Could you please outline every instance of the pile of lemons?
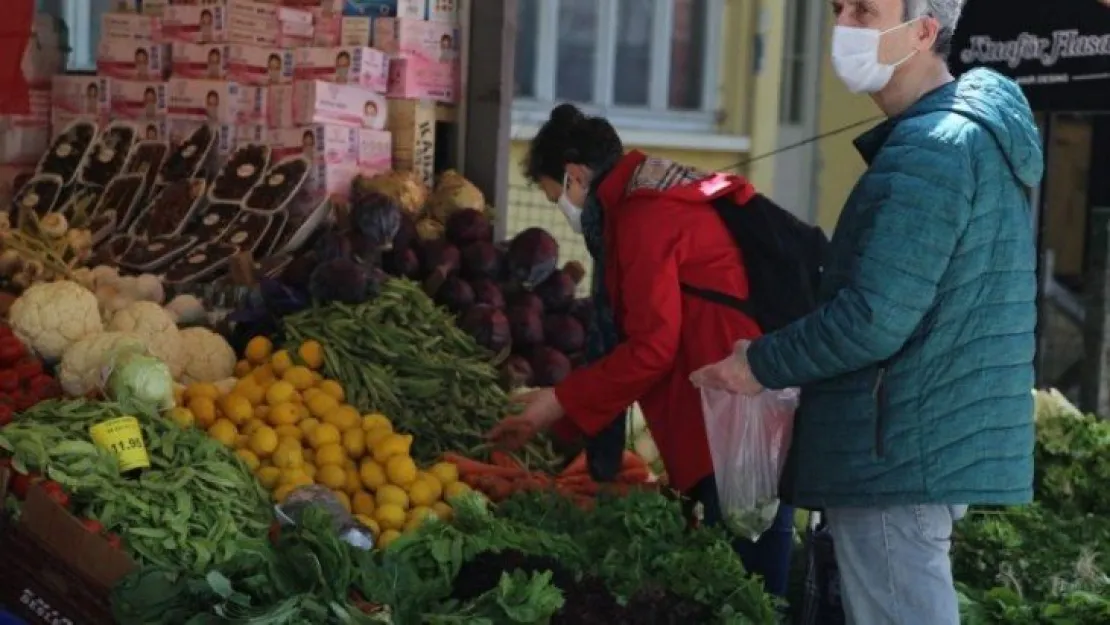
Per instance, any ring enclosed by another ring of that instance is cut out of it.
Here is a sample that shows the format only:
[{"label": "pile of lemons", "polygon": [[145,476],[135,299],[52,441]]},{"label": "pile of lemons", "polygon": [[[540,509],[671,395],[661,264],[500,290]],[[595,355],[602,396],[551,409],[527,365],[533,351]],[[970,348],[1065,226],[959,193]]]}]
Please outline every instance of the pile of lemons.
[{"label": "pile of lemons", "polygon": [[460,482],[456,466],[447,462],[420,469],[410,454],[412,437],[395,431],[389,419],[383,414],[363,414],[345,402],[343,385],[318,373],[323,364],[323,347],[316,341],[304,341],[293,355],[285,350],[275,351],[269,339],[255,336],[246,347],[245,358],[236,365],[236,382],[229,392],[222,392],[215,384],[199,383],[184,387],[170,416],[179,423],[203,428],[213,438],[234,449],[279,503],[298,487],[316,484],[329,488],[354,517],[370,529],[382,548],[432,516],[447,520],[453,515],[448,500],[468,491],[467,486]]}]

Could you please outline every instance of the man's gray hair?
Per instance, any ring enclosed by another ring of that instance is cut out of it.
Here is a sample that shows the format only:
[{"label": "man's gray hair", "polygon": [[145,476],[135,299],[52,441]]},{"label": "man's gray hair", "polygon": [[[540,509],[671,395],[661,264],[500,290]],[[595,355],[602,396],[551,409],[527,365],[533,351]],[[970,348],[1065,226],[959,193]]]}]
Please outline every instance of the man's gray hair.
[{"label": "man's gray hair", "polygon": [[950,55],[953,35],[960,17],[965,0],[904,0],[904,17],[905,21],[926,16],[936,19],[939,25],[939,30],[933,50],[937,55],[946,58]]}]

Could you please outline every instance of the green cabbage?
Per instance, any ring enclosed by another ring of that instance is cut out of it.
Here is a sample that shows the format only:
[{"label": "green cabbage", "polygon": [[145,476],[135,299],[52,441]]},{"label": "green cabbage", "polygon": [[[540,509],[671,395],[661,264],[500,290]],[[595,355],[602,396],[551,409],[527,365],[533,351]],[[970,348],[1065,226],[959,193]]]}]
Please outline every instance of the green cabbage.
[{"label": "green cabbage", "polygon": [[169,368],[165,363],[143,351],[124,349],[113,356],[111,370],[107,382],[107,391],[110,397],[129,410],[144,413],[154,413],[172,408],[174,404],[173,387],[173,379]]}]

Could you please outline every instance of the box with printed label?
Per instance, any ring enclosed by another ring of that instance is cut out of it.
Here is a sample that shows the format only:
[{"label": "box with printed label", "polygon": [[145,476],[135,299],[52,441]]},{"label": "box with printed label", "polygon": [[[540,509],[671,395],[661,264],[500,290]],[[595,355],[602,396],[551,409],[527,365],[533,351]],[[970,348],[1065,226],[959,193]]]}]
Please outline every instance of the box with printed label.
[{"label": "box with printed label", "polygon": [[284,84],[293,82],[295,67],[293,51],[288,49],[261,47],[234,43],[229,45],[228,78],[241,84],[258,85]]},{"label": "box with printed label", "polygon": [[295,63],[296,67],[295,74],[297,80],[321,80],[343,84],[351,84],[361,86],[382,93],[389,87],[389,57],[381,51],[367,47],[334,47],[332,48],[305,48],[296,51]]},{"label": "box with printed label", "polygon": [[105,39],[101,41],[98,48],[97,65],[97,73],[112,78],[143,81],[165,79],[171,66],[167,47],[162,43],[142,42],[131,42]]},{"label": "box with printed label", "polygon": [[291,128],[273,129],[269,131],[269,144],[273,152],[272,159],[280,159],[295,155],[302,155],[312,164],[319,163],[357,165],[358,140],[360,129],[352,127],[327,124],[315,124]]},{"label": "box with printed label", "polygon": [[459,60],[459,29],[450,24],[407,19],[384,18],[374,20],[373,33],[373,47],[388,53],[415,57],[425,61],[452,62]]},{"label": "box with printed label", "polygon": [[311,9],[314,17],[314,22],[313,45],[317,46],[332,47],[340,45],[343,19],[339,14],[327,12],[324,8]]},{"label": "box with printed label", "polygon": [[172,76],[180,78],[205,79],[217,80],[227,78],[228,48],[227,44],[214,43],[210,44],[198,44],[179,42],[173,42],[171,58]]},{"label": "box with printed label", "polygon": [[55,108],[51,112],[50,126],[51,130],[51,139],[58,137],[73,123],[79,121],[84,121],[95,124],[99,127],[108,124],[108,112],[99,115],[76,113],[66,111]]},{"label": "box with printed label", "polygon": [[133,13],[124,13],[104,12],[101,17],[101,41],[108,40],[131,42],[150,42],[161,41],[164,35],[162,20],[157,17]]},{"label": "box with printed label", "polygon": [[297,125],[295,118],[295,82],[294,84],[272,85],[267,88],[267,125],[271,128],[289,128]]},{"label": "box with printed label", "polygon": [[[214,148],[220,162],[224,161],[235,149],[236,141],[236,125],[223,123],[212,125],[215,138]],[[171,119],[168,124],[169,142],[173,145],[180,145],[200,126],[208,122],[188,119]]]},{"label": "box with printed label", "polygon": [[382,173],[392,169],[392,135],[389,131],[381,130],[359,129],[358,141],[357,160],[361,170],[365,173],[370,174]]},{"label": "box with printed label", "polygon": [[344,0],[342,12],[344,16],[361,17],[392,17],[398,15],[398,0]]},{"label": "box with printed label", "polygon": [[142,120],[134,122],[139,132],[139,137],[144,140],[167,140],[169,135],[169,125],[168,118],[162,118]]},{"label": "box with printed label", "polygon": [[329,123],[376,129],[384,129],[388,113],[388,102],[384,96],[364,88],[352,85],[343,85],[321,81],[299,81],[294,84],[294,116],[298,125],[306,125],[318,123]]},{"label": "box with printed label", "polygon": [[390,62],[389,86],[388,95],[392,98],[419,99],[429,99],[449,103],[457,102],[459,94],[458,63],[427,61],[410,57],[395,57]]},{"label": "box with printed label", "polygon": [[426,0],[426,12],[424,18],[429,21],[447,23],[455,25],[459,24],[459,11],[458,0]]},{"label": "box with printed label", "polygon": [[239,124],[235,126],[235,141],[236,145],[241,145],[251,143],[263,144],[267,142],[269,135],[269,129],[263,124]]},{"label": "box with printed label", "polygon": [[426,100],[391,99],[387,127],[392,134],[393,156],[393,166],[396,170],[413,172],[425,185],[434,186],[436,141],[436,107],[434,103]]},{"label": "box with printed label", "polygon": [[169,81],[168,112],[170,116],[181,119],[233,124],[257,122],[260,116],[265,119],[265,100],[263,88],[257,87],[241,86],[233,82],[218,80],[184,79],[174,78]]},{"label": "box with printed label", "polygon": [[312,12],[287,8],[250,0],[229,0],[227,5],[228,27],[228,39],[232,42],[258,46],[281,47],[300,47],[312,44],[314,32]]},{"label": "box with printed label", "polygon": [[346,16],[341,18],[339,39],[342,46],[370,46],[373,38],[373,22],[372,18],[366,17],[352,17]]},{"label": "box with printed label", "polygon": [[219,5],[205,5],[201,6],[187,5],[174,5],[166,8],[163,16],[162,29],[165,39],[171,41],[179,41],[189,43],[209,43],[226,41],[227,35],[227,15],[224,7]]},{"label": "box with printed label", "polygon": [[171,2],[171,0],[115,0],[116,11],[121,12],[128,12],[141,13],[146,15],[161,16],[167,6],[173,3],[178,3],[185,4],[185,2]]},{"label": "box with printed label", "polygon": [[111,114],[113,118],[120,118],[128,120],[139,120],[154,119],[166,115],[168,107],[166,83],[161,81],[140,81],[116,79],[110,84],[111,96]]},{"label": "box with printed label", "polygon": [[69,75],[56,75],[52,81],[52,106],[54,110],[70,114],[76,114],[98,116],[106,116],[110,110],[110,79],[99,76]]}]

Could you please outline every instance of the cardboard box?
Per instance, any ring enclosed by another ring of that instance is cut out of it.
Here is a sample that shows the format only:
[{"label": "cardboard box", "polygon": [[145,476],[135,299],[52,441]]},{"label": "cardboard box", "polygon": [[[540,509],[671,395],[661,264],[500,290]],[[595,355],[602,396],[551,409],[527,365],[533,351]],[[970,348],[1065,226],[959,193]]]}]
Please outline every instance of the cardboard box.
[{"label": "cardboard box", "polygon": [[161,16],[166,8],[172,3],[171,0],[113,0],[115,6],[114,10],[118,12],[124,12],[141,13],[145,15]]},{"label": "cardboard box", "polygon": [[52,81],[52,108],[57,111],[74,114],[101,116],[108,114],[110,107],[110,79],[104,77],[80,75],[56,75]]},{"label": "cardboard box", "polygon": [[160,42],[164,35],[162,28],[162,20],[156,17],[132,13],[126,13],[104,12],[101,17],[101,41],[108,40],[126,42]]},{"label": "cardboard box", "polygon": [[107,110],[103,114],[93,115],[69,112],[56,109],[51,111],[50,130],[51,141],[59,136],[73,123],[77,121],[86,121],[94,124],[100,127],[106,125],[109,119]]},{"label": "cardboard box", "polygon": [[343,125],[381,130],[386,128],[388,109],[388,102],[384,96],[364,88],[352,85],[342,85],[316,80],[318,81],[299,81],[294,84],[294,115],[297,125],[309,125],[318,123]]},{"label": "cardboard box", "polygon": [[228,69],[228,78],[243,85],[260,85],[289,84],[293,81],[295,69],[294,54],[292,50],[279,48],[261,47],[234,43],[229,46]]},{"label": "cardboard box", "polygon": [[120,79],[145,81],[150,80],[163,80],[168,76],[170,67],[169,49],[164,44],[149,42],[135,42],[106,39],[99,42],[97,58],[97,71],[99,75]]},{"label": "cardboard box", "polygon": [[341,18],[339,40],[339,45],[346,46],[367,46],[372,44],[373,36],[373,20],[369,17],[357,17],[345,16]]},{"label": "cardboard box", "polygon": [[[330,47],[341,45],[341,35],[343,19],[340,12],[334,10],[330,7],[323,7],[310,9],[313,16],[314,27],[313,40],[313,45],[317,46]],[[369,39],[367,39],[365,45],[369,45]],[[369,25],[366,30],[369,32]]]},{"label": "cardboard box", "polygon": [[399,171],[410,171],[415,173],[422,182],[431,188],[434,184],[436,140],[436,107],[433,102],[417,100],[402,100],[394,99],[390,101],[387,128],[392,135],[393,168]]},{"label": "cardboard box", "polygon": [[135,569],[136,565],[125,552],[112,547],[105,538],[88,532],[77,518],[51,499],[40,486],[32,486],[22,507],[19,521],[12,520],[3,508],[9,469],[0,469],[0,552],[4,557],[0,572],[0,602],[17,615],[36,625],[52,625],[58,623],[113,623],[110,605],[110,589],[121,579]]},{"label": "cardboard box", "polygon": [[112,80],[110,88],[111,92],[111,117],[129,120],[150,120],[164,117],[168,111],[167,86],[165,82],[159,81],[146,81],[120,80]]},{"label": "cardboard box", "polygon": [[387,94],[392,98],[413,99],[428,99],[448,103],[458,102],[460,80],[457,63],[426,61],[411,57],[395,57],[390,61],[389,82]]},{"label": "cardboard box", "polygon": [[373,20],[373,47],[391,54],[414,57],[424,61],[443,62],[457,62],[459,58],[460,35],[457,27],[450,24],[400,18],[383,18]]},{"label": "cardboard box", "polygon": [[210,43],[227,41],[228,20],[225,7],[218,5],[174,5],[166,8],[162,21],[163,37],[170,42],[177,41],[188,43]]},{"label": "cardboard box", "polygon": [[392,169],[392,134],[388,131],[379,130],[361,129],[358,133],[357,161],[361,171],[368,174],[384,173]]},{"label": "cardboard box", "polygon": [[322,48],[316,47],[297,50],[295,60],[295,75],[297,80],[320,80],[342,84],[357,85],[379,93],[385,93],[389,85],[390,58],[381,51],[367,47],[342,47]]},{"label": "cardboard box", "polygon": [[174,118],[215,123],[253,123],[262,124],[266,123],[268,112],[267,91],[265,87],[244,85],[229,81],[173,78],[168,83],[168,115]]},{"label": "cardboard box", "polygon": [[[235,149],[237,133],[236,124],[222,123],[212,125],[216,139],[213,148],[216,162],[223,163]],[[168,141],[173,145],[179,145],[195,131],[200,126],[208,122],[186,119],[175,119],[171,118],[168,123]]]},{"label": "cardboard box", "polygon": [[314,30],[312,12],[287,8],[250,0],[227,0],[228,31],[227,35],[229,41],[248,45],[291,48],[307,46],[313,43]]},{"label": "cardboard box", "polygon": [[219,43],[201,44],[174,42],[172,48],[172,76],[179,78],[220,80],[227,78],[228,52],[228,45]]},{"label": "cardboard box", "polygon": [[356,165],[359,135],[359,129],[352,127],[327,124],[312,125],[270,130],[268,142],[271,148],[273,161],[294,155],[303,155],[314,165],[320,163],[335,165]]}]

